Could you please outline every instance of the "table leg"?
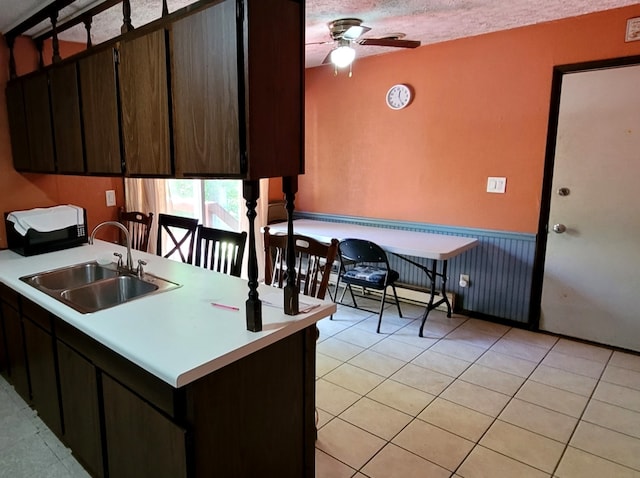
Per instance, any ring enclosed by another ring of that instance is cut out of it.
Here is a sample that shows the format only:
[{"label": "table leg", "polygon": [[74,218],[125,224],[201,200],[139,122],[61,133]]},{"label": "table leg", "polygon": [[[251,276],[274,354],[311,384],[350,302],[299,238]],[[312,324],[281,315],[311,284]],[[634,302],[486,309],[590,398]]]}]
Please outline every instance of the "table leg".
[{"label": "table leg", "polygon": [[[429,284],[430,296],[429,301],[425,309],[419,331],[419,336],[423,338],[423,329],[430,311],[436,308],[440,305],[444,303],[447,305],[447,317],[451,318],[452,309],[446,293],[447,269],[448,261],[446,260],[442,261],[441,273],[437,273],[437,260],[433,259],[431,265],[431,270],[425,267],[420,267],[427,275],[429,279]],[[440,289],[442,297],[436,302],[434,302],[436,286],[436,280],[439,275],[441,278],[441,289]]]}]

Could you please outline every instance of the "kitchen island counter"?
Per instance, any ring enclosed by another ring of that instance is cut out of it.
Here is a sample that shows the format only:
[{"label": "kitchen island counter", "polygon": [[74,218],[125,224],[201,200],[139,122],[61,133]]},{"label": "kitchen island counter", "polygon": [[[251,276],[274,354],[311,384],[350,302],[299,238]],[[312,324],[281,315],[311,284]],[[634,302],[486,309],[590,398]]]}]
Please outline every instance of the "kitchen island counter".
[{"label": "kitchen island counter", "polygon": [[98,312],[83,314],[22,281],[20,277],[110,257],[116,252],[125,256],[127,248],[98,240],[93,244],[27,258],[8,250],[0,252],[0,370],[49,427],[65,443],[92,476],[175,478],[225,476],[250,477],[258,476],[313,477],[315,472],[315,365],[316,321],[335,312],[334,303],[303,297],[312,307],[308,313],[288,317],[282,310],[283,290],[260,285],[259,296],[271,305],[263,305],[263,331],[247,332],[245,310],[248,288],[245,280],[133,250],[134,265],[140,259],[146,261],[145,272],[178,283],[180,287],[143,297]]},{"label": "kitchen island counter", "polygon": [[[24,257],[9,250],[0,251],[0,281],[9,287],[102,344],[174,387],[181,387],[298,331],[335,312],[335,304],[305,297],[304,301],[321,304],[309,313],[290,316],[284,314],[282,307],[263,305],[263,330],[257,333],[246,330],[245,310],[248,288],[245,280],[133,250],[134,265],[139,258],[147,261],[144,271],[179,284],[179,288],[141,298],[98,312],[82,314],[20,280],[23,276],[111,256],[115,251],[126,257],[126,247],[96,240],[94,244],[36,256]],[[282,303],[282,291],[261,284],[259,289],[260,297],[274,304]],[[212,302],[239,308],[234,310],[211,306]]]}]

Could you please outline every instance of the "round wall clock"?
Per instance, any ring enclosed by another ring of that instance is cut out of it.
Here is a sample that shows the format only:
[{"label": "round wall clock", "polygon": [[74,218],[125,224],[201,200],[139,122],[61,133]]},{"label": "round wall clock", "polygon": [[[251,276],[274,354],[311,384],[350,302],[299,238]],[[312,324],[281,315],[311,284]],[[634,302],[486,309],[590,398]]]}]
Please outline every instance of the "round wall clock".
[{"label": "round wall clock", "polygon": [[388,91],[386,95],[386,102],[390,109],[398,110],[406,107],[410,103],[412,94],[411,95],[411,90],[407,85],[401,84],[396,84],[391,87]]}]

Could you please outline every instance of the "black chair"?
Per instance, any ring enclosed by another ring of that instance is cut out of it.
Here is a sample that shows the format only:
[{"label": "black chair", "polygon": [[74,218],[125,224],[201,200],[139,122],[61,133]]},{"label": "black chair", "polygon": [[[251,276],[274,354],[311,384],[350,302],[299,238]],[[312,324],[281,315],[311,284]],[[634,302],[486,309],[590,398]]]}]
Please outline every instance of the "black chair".
[{"label": "black chair", "polygon": [[[189,218],[159,213],[158,218],[158,224],[157,245],[156,254],[167,258],[171,258],[175,255],[179,256],[182,262],[191,264],[193,261],[193,251],[196,233],[198,225],[198,219]],[[163,254],[162,242],[165,235],[168,237],[168,252]],[[184,249],[186,246],[187,249],[186,254]]]},{"label": "black chair", "polygon": [[238,277],[241,275],[242,264],[247,236],[247,232],[235,232],[211,228],[199,224],[197,234],[195,265]]},{"label": "black chair", "polygon": [[400,318],[402,314],[396,291],[395,284],[399,277],[399,273],[391,269],[385,251],[379,246],[371,241],[359,239],[345,239],[340,242],[338,248],[340,263],[340,270],[336,292],[341,281],[346,285],[341,297],[341,303],[348,288],[353,301],[354,307],[358,307],[351,285],[361,286],[363,290],[370,289],[383,291],[380,306],[377,330],[379,334],[386,296],[387,287],[391,286]]},{"label": "black chair", "polygon": [[[153,213],[145,214],[137,211],[127,212],[122,206],[118,211],[118,221],[128,229],[131,242],[131,248],[142,251],[147,252],[148,248],[149,237],[153,219]],[[121,244],[125,245],[124,233],[121,233]]]},{"label": "black chair", "polygon": [[[302,294],[323,300],[328,289],[331,268],[336,256],[338,243],[337,239],[332,239],[330,244],[326,244],[309,237],[294,234],[296,284]],[[271,234],[270,229],[267,225],[264,229],[265,265],[265,284],[281,288],[286,284],[286,253],[288,236],[280,234]]]}]

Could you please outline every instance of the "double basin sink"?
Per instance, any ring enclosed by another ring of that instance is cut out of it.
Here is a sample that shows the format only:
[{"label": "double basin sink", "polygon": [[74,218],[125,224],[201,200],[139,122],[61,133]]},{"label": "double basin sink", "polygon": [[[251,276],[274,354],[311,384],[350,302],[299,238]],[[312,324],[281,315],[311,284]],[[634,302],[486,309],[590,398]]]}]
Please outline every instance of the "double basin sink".
[{"label": "double basin sink", "polygon": [[98,311],[122,304],[133,300],[180,287],[178,284],[147,273],[142,277],[122,269],[118,269],[114,264],[101,265],[94,261],[74,265],[21,277],[20,280],[45,293],[81,313],[89,313]]}]

